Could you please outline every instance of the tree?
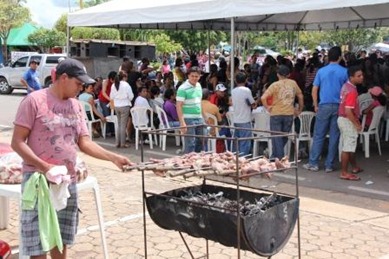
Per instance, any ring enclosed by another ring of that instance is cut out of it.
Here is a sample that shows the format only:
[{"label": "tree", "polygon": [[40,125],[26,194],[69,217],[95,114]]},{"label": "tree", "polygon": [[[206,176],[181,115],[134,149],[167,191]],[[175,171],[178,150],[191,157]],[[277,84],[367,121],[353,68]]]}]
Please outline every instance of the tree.
[{"label": "tree", "polygon": [[56,22],[54,26],[54,28],[58,31],[62,32],[66,34],[67,32],[67,19],[68,15],[69,14],[65,13],[60,16],[60,17]]},{"label": "tree", "polygon": [[47,51],[56,46],[64,46],[66,42],[66,34],[55,29],[49,30],[50,29],[41,28],[36,31],[28,36],[28,39],[30,42],[42,47]]},{"label": "tree", "polygon": [[380,37],[380,30],[376,29],[348,29],[346,30],[334,30],[326,32],[323,38],[325,41],[331,45],[340,45],[338,46],[346,45],[350,51],[357,50],[361,48],[366,47],[376,42]]},{"label": "tree", "polygon": [[132,41],[142,41],[146,42],[158,35],[165,32],[162,30],[161,30],[141,29],[121,29],[121,39],[127,41],[125,40]]},{"label": "tree", "polygon": [[[120,33],[118,29],[102,28],[80,27],[76,27],[71,30],[70,34],[73,39],[97,39],[116,40],[120,40]],[[57,20],[54,26],[54,28],[58,31],[63,32],[66,36],[67,30],[67,18],[68,14],[65,13]]]},{"label": "tree", "polygon": [[119,30],[115,29],[104,28],[100,28],[80,27],[76,27],[71,30],[72,39],[73,38],[74,40],[79,39],[95,39],[116,40],[120,40],[120,35]]},{"label": "tree", "polygon": [[7,39],[12,28],[16,28],[22,26],[26,22],[30,21],[30,13],[29,9],[20,5],[21,1],[11,0],[0,0],[0,38],[3,43],[3,55],[6,61],[8,57],[7,48]]},{"label": "tree", "polygon": [[[207,31],[191,30],[169,31],[167,29],[166,33],[173,41],[181,44],[184,48],[190,52],[196,52],[202,50],[206,50],[208,47],[208,42],[207,37],[208,39]],[[227,38],[227,34],[222,31],[210,31],[210,45],[217,45],[221,41],[225,41]]]},{"label": "tree", "polygon": [[85,8],[90,7],[106,2],[111,1],[109,0],[91,0],[87,1],[84,1],[83,6]]},{"label": "tree", "polygon": [[167,35],[163,33],[162,33],[158,35],[157,35],[149,41],[154,42],[156,46],[156,50],[157,54],[169,53],[173,53],[178,51],[182,49],[182,45],[173,41],[171,41],[170,37]]}]

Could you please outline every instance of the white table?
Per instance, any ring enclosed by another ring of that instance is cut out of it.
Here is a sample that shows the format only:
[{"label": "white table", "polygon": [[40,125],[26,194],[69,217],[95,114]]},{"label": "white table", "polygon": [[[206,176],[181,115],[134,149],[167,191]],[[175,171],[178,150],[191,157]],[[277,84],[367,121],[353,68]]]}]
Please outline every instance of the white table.
[{"label": "white table", "polygon": [[[17,199],[20,203],[21,199],[21,184],[14,184],[8,185],[4,184],[0,184],[0,229],[4,229],[7,228],[9,220],[9,199],[13,198]],[[99,186],[96,178],[92,176],[88,176],[85,180],[77,185],[77,189],[80,191],[87,189],[93,189],[99,224],[102,243],[103,246],[104,256],[107,259],[109,258],[107,245],[105,236],[104,225],[101,203],[100,197]],[[23,258],[29,258],[24,256],[19,251],[19,259]],[[21,240],[21,232],[19,227],[19,240]],[[19,250],[21,251],[21,242],[19,242]],[[20,204],[19,205],[19,211],[20,209]]]}]

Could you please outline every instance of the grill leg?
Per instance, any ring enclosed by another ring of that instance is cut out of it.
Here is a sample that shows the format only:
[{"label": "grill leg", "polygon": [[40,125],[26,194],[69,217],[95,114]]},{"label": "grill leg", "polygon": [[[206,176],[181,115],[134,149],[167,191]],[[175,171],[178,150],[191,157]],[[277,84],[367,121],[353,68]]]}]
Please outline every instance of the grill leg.
[{"label": "grill leg", "polygon": [[[196,259],[194,256],[191,251],[188,244],[187,243],[184,237],[181,232],[177,232],[181,235],[180,236],[184,243],[192,259]],[[206,255],[204,256],[198,257],[197,259],[200,258],[204,258],[209,259],[209,250],[208,239],[206,239]]]},{"label": "grill leg", "polygon": [[209,243],[207,238],[206,241],[206,254],[205,258],[208,259],[209,259]]},{"label": "grill leg", "polygon": [[195,258],[192,253],[186,241],[181,232],[179,232],[179,234],[185,245],[192,259],[196,259]]}]

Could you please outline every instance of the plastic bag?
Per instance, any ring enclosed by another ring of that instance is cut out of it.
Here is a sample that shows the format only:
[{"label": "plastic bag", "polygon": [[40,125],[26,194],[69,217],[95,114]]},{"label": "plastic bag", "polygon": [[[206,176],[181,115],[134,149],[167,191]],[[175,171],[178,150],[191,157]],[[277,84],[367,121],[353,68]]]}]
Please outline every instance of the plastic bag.
[{"label": "plastic bag", "polygon": [[10,152],[0,156],[0,183],[5,184],[20,184],[22,180],[22,158],[15,152]]},{"label": "plastic bag", "polygon": [[[22,175],[22,165],[23,159],[15,152],[11,152],[0,156],[0,184],[21,184],[23,176]],[[88,175],[88,171],[85,162],[81,158],[77,157],[76,163],[77,183],[84,181]]]}]

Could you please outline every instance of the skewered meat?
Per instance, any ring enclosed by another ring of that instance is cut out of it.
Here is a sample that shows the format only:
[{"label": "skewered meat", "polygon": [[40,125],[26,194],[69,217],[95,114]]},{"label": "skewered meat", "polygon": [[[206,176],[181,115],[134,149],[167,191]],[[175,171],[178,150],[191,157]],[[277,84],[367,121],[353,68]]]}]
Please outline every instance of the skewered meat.
[{"label": "skewered meat", "polygon": [[197,153],[193,152],[185,155],[166,159],[155,159],[151,158],[149,162],[141,163],[135,166],[126,168],[129,170],[134,169],[143,170],[152,170],[156,175],[164,177],[167,176],[173,177],[180,176],[188,177],[195,176],[203,176],[211,174],[224,175],[231,175],[236,174],[238,164],[238,171],[241,177],[247,176],[248,177],[259,174],[266,176],[270,178],[270,171],[286,169],[291,167],[288,157],[285,157],[280,160],[276,159],[274,162],[270,162],[267,158],[261,157],[250,158],[242,157],[238,157],[238,163],[236,154],[228,151],[224,153],[217,153],[203,152]]}]

